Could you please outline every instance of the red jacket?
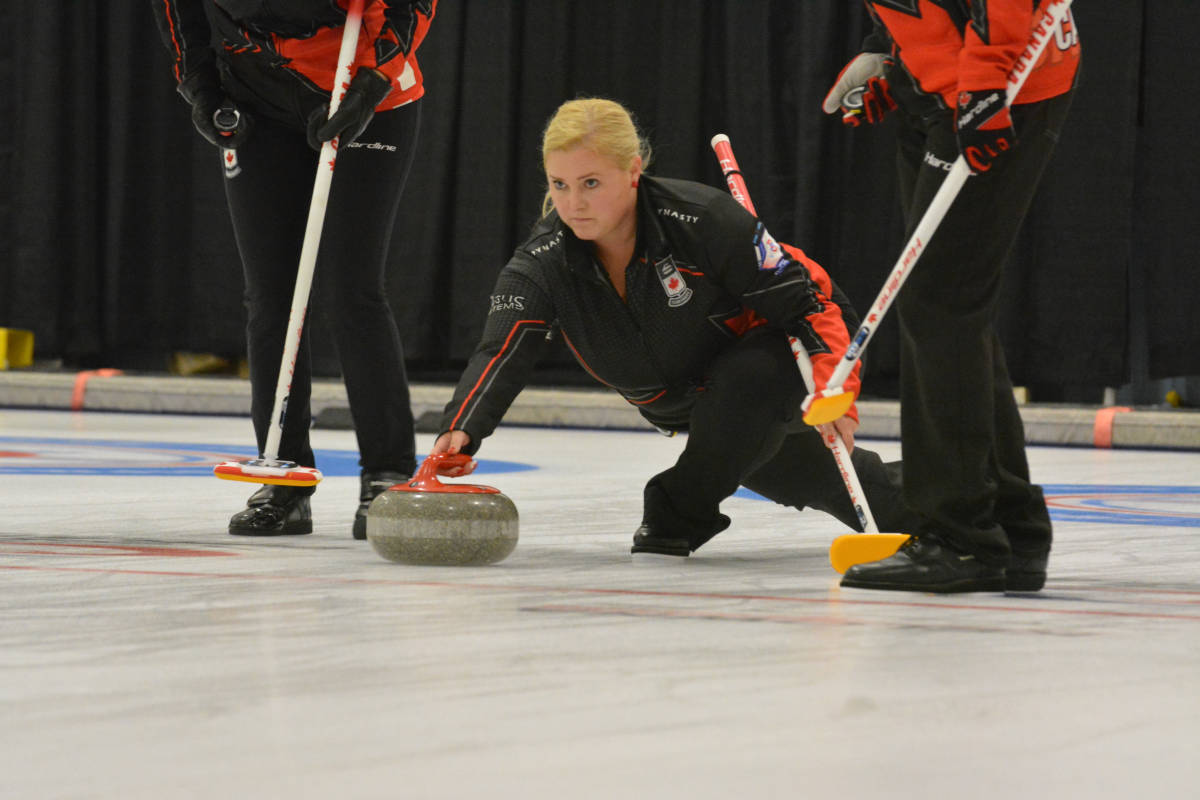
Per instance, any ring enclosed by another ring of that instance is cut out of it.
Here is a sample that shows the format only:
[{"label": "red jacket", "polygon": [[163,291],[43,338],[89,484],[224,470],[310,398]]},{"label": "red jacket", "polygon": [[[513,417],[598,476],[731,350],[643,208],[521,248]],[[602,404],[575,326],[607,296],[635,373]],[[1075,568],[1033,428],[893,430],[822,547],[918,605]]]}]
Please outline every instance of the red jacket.
[{"label": "red jacket", "polygon": [[[886,30],[886,39],[876,40],[895,54],[922,93],[941,97],[947,108],[954,108],[958,92],[1004,88],[1008,74],[1031,37],[1032,29],[1040,18],[1040,0],[865,0],[878,26]],[[1067,92],[1073,86],[1080,59],[1080,44],[1071,15],[1047,47],[1015,102],[1034,103]]]},{"label": "red jacket", "polygon": [[[355,66],[363,65],[377,68],[393,81],[393,91],[376,107],[379,111],[395,108],[423,96],[423,82],[416,56],[417,49],[426,35],[435,12],[436,0],[420,3],[391,2],[376,0],[365,9],[358,45]],[[310,39],[292,39],[273,34],[272,38],[279,56],[288,60],[287,67],[304,75],[327,92],[333,91],[333,77],[342,36],[342,27],[320,27]],[[348,0],[339,0],[339,5],[346,6]],[[403,24],[407,30],[398,30],[398,23]]]},{"label": "red jacket", "polygon": [[[310,111],[327,103],[332,90],[348,0],[294,0],[288,3],[266,3],[261,0],[153,0],[160,33],[172,57],[177,82],[216,61],[227,92],[238,101],[285,121],[304,124]],[[367,0],[353,69],[368,67],[379,69],[393,81],[392,91],[376,108],[386,110],[414,101],[425,93],[416,54],[434,18],[437,0]],[[220,43],[215,47],[211,44],[214,30]]]}]

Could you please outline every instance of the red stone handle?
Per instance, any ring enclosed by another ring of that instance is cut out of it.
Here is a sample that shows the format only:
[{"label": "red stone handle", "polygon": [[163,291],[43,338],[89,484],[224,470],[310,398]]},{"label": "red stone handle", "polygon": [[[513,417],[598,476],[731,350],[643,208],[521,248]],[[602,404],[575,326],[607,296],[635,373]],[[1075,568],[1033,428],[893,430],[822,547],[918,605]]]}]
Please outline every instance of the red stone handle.
[{"label": "red stone handle", "polygon": [[392,488],[396,490],[415,492],[490,493],[499,493],[498,489],[488,486],[468,484],[449,484],[440,482],[437,476],[455,468],[465,466],[472,460],[471,456],[461,453],[441,453],[428,455],[412,479],[405,483]]}]

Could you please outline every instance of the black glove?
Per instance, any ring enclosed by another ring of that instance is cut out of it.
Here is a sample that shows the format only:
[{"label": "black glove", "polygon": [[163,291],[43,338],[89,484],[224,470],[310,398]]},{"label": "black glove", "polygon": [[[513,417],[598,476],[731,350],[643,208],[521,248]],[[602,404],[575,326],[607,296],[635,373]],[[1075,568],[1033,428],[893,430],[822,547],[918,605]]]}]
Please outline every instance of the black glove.
[{"label": "black glove", "polygon": [[307,131],[308,144],[318,151],[324,142],[339,136],[339,146],[344,147],[354,142],[362,133],[374,116],[376,106],[390,93],[392,87],[390,78],[374,68],[363,67],[358,69],[333,117],[328,117],[328,104],[316,110],[309,117]]},{"label": "black glove", "polygon": [[240,110],[225,94],[214,66],[211,63],[187,76],[178,85],[177,90],[192,107],[191,117],[194,126],[205,139],[217,147],[235,149],[247,139],[253,126],[253,121],[249,114]]},{"label": "black glove", "polygon": [[1015,148],[1017,139],[1009,111],[1005,88],[991,90],[959,93],[955,117],[955,124],[959,150],[974,175],[991,170],[996,163]]},{"label": "black glove", "polygon": [[826,96],[822,106],[825,113],[831,114],[841,109],[843,116],[843,123],[850,126],[857,126],[864,120],[870,124],[879,123],[889,111],[896,109],[897,105],[890,94],[887,80],[884,76],[885,70],[891,63],[891,59],[883,53],[863,53],[859,54],[846,65]]}]

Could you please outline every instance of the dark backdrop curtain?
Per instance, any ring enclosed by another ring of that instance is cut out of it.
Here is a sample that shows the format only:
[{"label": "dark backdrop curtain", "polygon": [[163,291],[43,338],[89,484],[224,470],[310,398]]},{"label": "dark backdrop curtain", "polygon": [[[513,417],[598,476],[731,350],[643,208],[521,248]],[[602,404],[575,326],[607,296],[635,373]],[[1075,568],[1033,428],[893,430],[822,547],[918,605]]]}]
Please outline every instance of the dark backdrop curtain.
[{"label": "dark backdrop curtain", "polygon": [[[1200,271],[1196,267],[1196,254],[1200,252],[1200,225],[1196,224],[1200,203],[1200,160],[1191,147],[1200,113],[1196,110],[1197,87],[1180,85],[1178,78],[1190,59],[1179,45],[1179,33],[1200,24],[1200,4],[1177,0],[1146,0],[1140,52],[1142,62],[1136,107],[1137,148],[1134,161],[1134,185],[1130,196],[1133,224],[1132,282],[1139,305],[1135,312],[1146,341],[1135,348],[1135,357],[1150,378],[1199,374],[1200,356]],[[1180,114],[1175,111],[1181,104],[1192,106]]]},{"label": "dark backdrop curtain", "polygon": [[[452,379],[475,344],[494,276],[538,214],[544,188],[539,151],[540,128],[559,102],[580,95],[612,96],[631,108],[655,148],[652,172],[723,185],[707,142],[718,131],[730,135],[759,212],[777,237],[793,242],[824,263],[860,309],[869,306],[902,246],[891,133],[888,129],[847,130],[819,110],[824,92],[866,32],[860,4],[760,0],[443,0],[421,57],[427,88],[421,144],[396,229],[390,290],[415,376]],[[0,128],[0,326],[33,329],[39,359],[62,359],[65,365],[163,369],[171,352],[187,350],[237,357],[243,352],[241,276],[214,151],[194,134],[174,87],[147,1],[47,0],[0,8],[0,28],[9,39],[0,58],[1,111],[10,124]],[[1185,154],[1200,113],[1188,75],[1192,60],[1175,32],[1198,29],[1200,5],[1186,0],[1080,0],[1075,11],[1085,49],[1082,82],[1068,126],[1007,272],[1000,323],[1014,378],[1051,400],[1071,389],[1123,385],[1135,361],[1151,378],[1200,373],[1200,330],[1190,312],[1200,301],[1192,260],[1200,163]],[[895,390],[897,347],[893,329],[885,325],[868,352],[866,393],[887,396]],[[320,373],[336,374],[317,297],[310,326]],[[583,377],[561,348],[546,360],[545,380],[574,381]]]}]

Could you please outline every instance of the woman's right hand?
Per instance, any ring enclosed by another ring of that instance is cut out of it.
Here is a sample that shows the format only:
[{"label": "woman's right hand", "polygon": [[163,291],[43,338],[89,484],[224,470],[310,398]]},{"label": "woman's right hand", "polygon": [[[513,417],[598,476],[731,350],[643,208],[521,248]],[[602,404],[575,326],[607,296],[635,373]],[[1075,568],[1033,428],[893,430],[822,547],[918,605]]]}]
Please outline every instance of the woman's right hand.
[{"label": "woman's right hand", "polygon": [[833,449],[835,438],[841,438],[847,453],[852,453],[854,446],[854,434],[859,424],[852,416],[844,415],[831,422],[816,426],[827,448]]},{"label": "woman's right hand", "polygon": [[[453,430],[442,434],[438,437],[430,451],[430,455],[459,453],[462,449],[470,444],[471,440],[470,435],[461,430]],[[473,459],[463,466],[450,468],[443,471],[439,469],[439,473],[451,477],[459,477],[471,474],[477,466],[477,462]]]}]

